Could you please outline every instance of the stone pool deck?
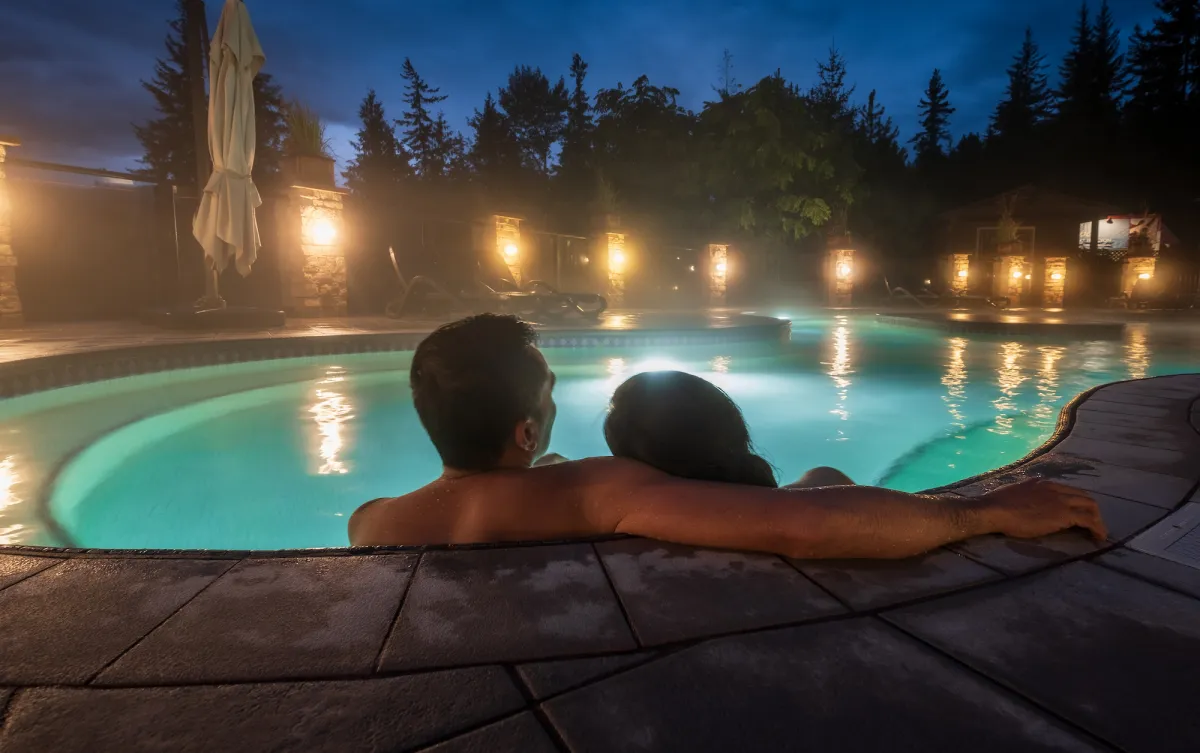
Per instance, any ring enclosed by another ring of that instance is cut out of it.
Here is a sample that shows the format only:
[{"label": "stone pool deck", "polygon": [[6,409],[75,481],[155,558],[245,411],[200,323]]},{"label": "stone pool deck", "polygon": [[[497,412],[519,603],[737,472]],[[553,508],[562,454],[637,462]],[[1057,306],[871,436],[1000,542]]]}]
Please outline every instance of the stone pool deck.
[{"label": "stone pool deck", "polygon": [[1102,547],[1073,532],[1026,543],[987,536],[902,562],[805,562],[770,556],[699,550],[630,538],[489,547],[281,552],[124,552],[0,549],[0,747],[1,751],[425,751],[430,753],[596,751],[1200,751],[1200,528],[1192,531],[1200,469],[1200,375],[1155,378],[1101,387],[1069,405],[1054,441],[1021,463],[939,493],[966,495],[1031,476],[1052,477],[1095,493],[1113,535]]}]

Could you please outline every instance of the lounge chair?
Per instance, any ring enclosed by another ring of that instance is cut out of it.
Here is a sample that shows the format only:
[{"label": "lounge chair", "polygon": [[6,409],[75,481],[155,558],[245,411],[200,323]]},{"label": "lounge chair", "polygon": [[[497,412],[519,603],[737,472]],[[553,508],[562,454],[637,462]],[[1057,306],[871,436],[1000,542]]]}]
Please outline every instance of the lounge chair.
[{"label": "lounge chair", "polygon": [[488,312],[513,314],[534,321],[556,320],[573,313],[592,319],[597,318],[608,307],[605,298],[592,294],[562,294],[545,282],[537,281],[530,283],[529,289],[522,290],[510,280],[502,280],[493,285],[477,280],[470,289],[453,292],[445,285],[426,275],[419,275],[407,280],[401,270],[393,248],[389,248],[389,256],[400,287],[400,295],[386,306],[388,317],[399,318],[411,313],[415,305],[435,303],[451,312],[483,313]]}]

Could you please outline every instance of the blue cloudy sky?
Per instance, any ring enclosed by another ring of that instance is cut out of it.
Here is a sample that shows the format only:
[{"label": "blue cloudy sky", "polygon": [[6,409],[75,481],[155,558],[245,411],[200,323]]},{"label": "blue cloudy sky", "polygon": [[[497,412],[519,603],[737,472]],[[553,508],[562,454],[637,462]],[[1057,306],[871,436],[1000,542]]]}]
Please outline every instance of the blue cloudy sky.
[{"label": "blue cloudy sky", "polygon": [[[845,55],[860,98],[873,88],[907,137],[915,128],[917,102],[934,66],[942,69],[958,111],[951,124],[956,134],[981,129],[1004,86],[1004,70],[1029,24],[1054,67],[1065,50],[1079,6],[1075,0],[550,0],[438,0],[423,3],[380,0],[247,0],[272,73],[289,94],[311,104],[327,121],[335,152],[344,160],[355,128],[357,105],[368,88],[375,88],[393,116],[400,110],[400,63],[409,55],[425,77],[450,97],[442,106],[451,122],[460,129],[488,91],[499,87],[516,63],[534,65],[555,76],[565,74],[572,54],[579,51],[590,64],[588,89],[629,82],[645,72],[652,81],[680,88],[685,106],[697,108],[711,95],[723,49],[732,51],[737,79],[746,84],[777,69],[805,86],[814,78],[815,64],[834,43]],[[5,0],[0,25],[0,133],[15,133],[26,142],[20,156],[119,169],[133,166],[140,151],[129,124],[152,117],[152,105],[138,80],[150,76],[176,3],[172,0]],[[1109,0],[1122,34],[1154,18],[1153,0]],[[208,0],[209,23],[214,26],[224,0]]]}]

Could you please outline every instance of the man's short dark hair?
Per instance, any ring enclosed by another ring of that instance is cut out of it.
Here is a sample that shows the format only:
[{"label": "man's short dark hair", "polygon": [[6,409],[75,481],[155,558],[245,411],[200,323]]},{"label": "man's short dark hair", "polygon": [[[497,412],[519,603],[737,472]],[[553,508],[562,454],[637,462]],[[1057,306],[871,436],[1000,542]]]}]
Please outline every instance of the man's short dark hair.
[{"label": "man's short dark hair", "polygon": [[547,374],[545,365],[531,349],[537,342],[537,334],[531,325],[512,316],[479,314],[442,326],[425,338],[416,349],[411,366],[410,383],[417,413],[445,466],[462,470],[486,470],[495,467],[518,423],[529,418],[540,419],[541,394]]}]

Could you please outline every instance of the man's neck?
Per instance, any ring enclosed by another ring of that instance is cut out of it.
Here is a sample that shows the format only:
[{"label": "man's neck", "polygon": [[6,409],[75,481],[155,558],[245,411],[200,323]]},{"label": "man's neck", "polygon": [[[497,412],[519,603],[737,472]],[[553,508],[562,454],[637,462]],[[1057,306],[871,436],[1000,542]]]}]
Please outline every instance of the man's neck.
[{"label": "man's neck", "polygon": [[441,476],[442,480],[453,480],[501,470],[522,470],[530,467],[528,462],[523,460],[513,460],[507,461],[503,460],[495,465],[486,469],[474,470],[467,470],[452,468],[448,466],[443,466],[443,472]]}]

